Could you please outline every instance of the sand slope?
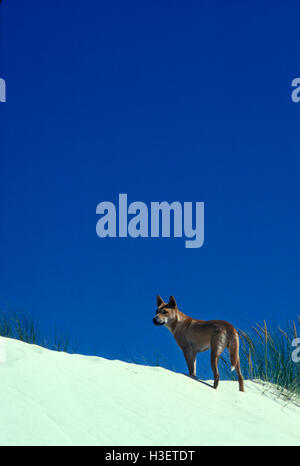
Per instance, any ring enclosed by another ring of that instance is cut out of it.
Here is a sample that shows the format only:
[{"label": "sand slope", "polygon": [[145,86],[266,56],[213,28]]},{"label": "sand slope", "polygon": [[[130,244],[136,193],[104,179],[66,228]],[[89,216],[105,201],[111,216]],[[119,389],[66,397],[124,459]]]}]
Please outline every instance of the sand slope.
[{"label": "sand slope", "polygon": [[285,408],[269,395],[263,395],[260,385],[246,381],[246,393],[239,393],[237,382],[222,381],[217,391],[204,384],[181,374],[173,373],[164,369],[107,360],[102,358],[54,352],[32,345],[9,339],[2,339],[6,352],[6,362],[0,363],[0,445],[178,445],[300,445],[300,408],[292,406]]}]

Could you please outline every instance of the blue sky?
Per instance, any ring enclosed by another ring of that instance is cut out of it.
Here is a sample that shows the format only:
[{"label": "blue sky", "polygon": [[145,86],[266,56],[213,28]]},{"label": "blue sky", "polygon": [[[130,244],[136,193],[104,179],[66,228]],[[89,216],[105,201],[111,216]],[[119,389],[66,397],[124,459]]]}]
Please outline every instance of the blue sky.
[{"label": "blue sky", "polygon": [[[0,103],[0,209],[0,296],[16,308],[30,311],[47,333],[54,326],[70,333],[78,343],[78,350],[112,356],[117,353],[149,358],[159,351],[179,370],[185,370],[183,357],[167,330],[152,325],[157,293],[166,299],[173,293],[181,310],[195,318],[228,320],[238,327],[245,328],[263,320],[284,323],[299,315],[299,232],[299,133],[300,105],[291,101],[291,80],[300,76],[299,55],[299,3],[195,1],[189,2],[98,2],[24,2],[3,0],[0,9],[1,76],[7,83],[7,103]],[[185,249],[183,239],[100,239],[96,234],[96,206],[101,200],[117,203],[118,193],[128,193],[128,201],[196,201],[205,203],[205,243],[201,249]]]}]

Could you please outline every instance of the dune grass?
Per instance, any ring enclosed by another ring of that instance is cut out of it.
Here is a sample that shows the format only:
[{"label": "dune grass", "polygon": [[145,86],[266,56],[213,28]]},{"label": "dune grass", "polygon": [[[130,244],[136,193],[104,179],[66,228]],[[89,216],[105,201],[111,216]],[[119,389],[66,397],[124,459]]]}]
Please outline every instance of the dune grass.
[{"label": "dune grass", "polygon": [[0,310],[0,336],[17,339],[24,342],[38,345],[52,350],[68,352],[73,352],[70,348],[70,340],[68,336],[64,336],[60,334],[55,330],[52,336],[45,338],[35,322],[32,316],[24,312],[17,312],[11,309]]},{"label": "dune grass", "polygon": [[[245,379],[256,380],[265,383],[267,388],[271,386],[276,389],[277,394],[289,400],[300,402],[300,362],[296,363],[292,358],[292,352],[296,349],[292,344],[293,340],[300,336],[300,318],[298,317],[296,323],[294,320],[291,325],[287,325],[284,329],[279,326],[274,325],[269,327],[265,321],[262,325],[257,324],[248,331],[239,330],[240,342],[240,350],[241,368]],[[226,359],[222,358],[221,365],[226,378],[236,378],[235,372],[230,372],[230,364]]]}]

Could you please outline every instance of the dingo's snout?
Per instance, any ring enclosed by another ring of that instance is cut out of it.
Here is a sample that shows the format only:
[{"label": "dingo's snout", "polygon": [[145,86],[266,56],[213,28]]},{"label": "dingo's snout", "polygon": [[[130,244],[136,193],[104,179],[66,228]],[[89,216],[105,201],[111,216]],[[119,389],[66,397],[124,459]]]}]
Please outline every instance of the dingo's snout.
[{"label": "dingo's snout", "polygon": [[164,325],[165,322],[162,322],[157,314],[153,319],[153,323],[156,325]]}]

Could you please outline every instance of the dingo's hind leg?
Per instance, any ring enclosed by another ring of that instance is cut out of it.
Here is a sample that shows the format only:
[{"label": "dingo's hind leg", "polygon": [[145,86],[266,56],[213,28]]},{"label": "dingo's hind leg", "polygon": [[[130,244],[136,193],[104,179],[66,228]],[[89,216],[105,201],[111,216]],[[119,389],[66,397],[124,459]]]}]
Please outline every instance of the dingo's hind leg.
[{"label": "dingo's hind leg", "polygon": [[215,390],[218,386],[219,382],[219,376],[218,363],[220,356],[225,348],[226,348],[227,342],[226,333],[222,331],[220,331],[213,336],[211,343],[211,366],[213,371],[214,377],[214,386]]},{"label": "dingo's hind leg", "polygon": [[219,357],[215,352],[213,349],[211,352],[211,366],[213,371],[214,377],[214,388],[217,389],[219,382],[219,378],[218,363]]}]

